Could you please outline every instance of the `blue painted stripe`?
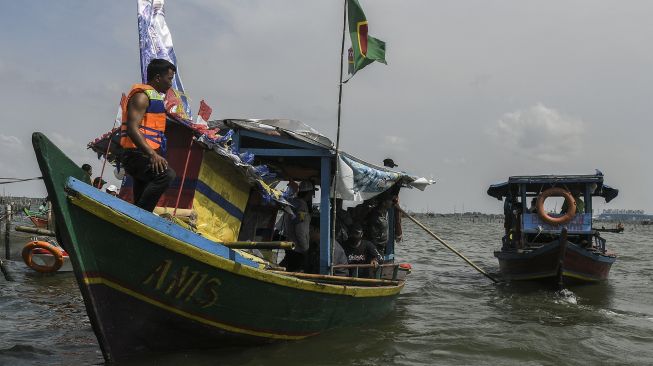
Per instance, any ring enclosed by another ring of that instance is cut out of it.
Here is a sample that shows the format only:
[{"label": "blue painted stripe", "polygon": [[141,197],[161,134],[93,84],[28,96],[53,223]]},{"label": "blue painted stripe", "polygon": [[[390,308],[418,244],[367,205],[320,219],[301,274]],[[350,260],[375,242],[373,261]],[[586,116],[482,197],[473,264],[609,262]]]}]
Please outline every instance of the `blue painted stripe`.
[{"label": "blue painted stripe", "polygon": [[193,232],[181,227],[150,212],[137,207],[127,202],[112,196],[70,176],[65,186],[93,200],[111,208],[153,229],[183,242],[188,245],[195,247],[210,253],[233,261],[248,266],[258,268],[256,263],[243,257],[236,252],[216,242],[211,241]]},{"label": "blue painted stripe", "polygon": [[[199,181],[197,179],[193,179],[185,178],[184,183],[183,190],[195,190],[197,182]],[[168,188],[170,189],[174,189],[178,190],[180,187],[182,178],[180,177],[176,177],[170,184]]]},{"label": "blue painted stripe", "polygon": [[198,179],[197,183],[196,190],[201,193],[222,208],[228,213],[232,216],[242,221],[244,214],[240,209],[216,192],[210,187],[205,183]]},{"label": "blue painted stripe", "polygon": [[150,100],[148,108],[146,110],[147,113],[165,113],[165,106],[163,101],[161,100]]},{"label": "blue painted stripe", "polygon": [[[241,210],[223,197],[205,183],[198,179],[187,179],[184,182],[184,186],[183,190],[195,190],[201,193],[214,203],[222,208],[232,216],[242,221],[244,214]],[[169,189],[178,190],[181,182],[181,177],[177,177],[170,183]],[[133,189],[133,179],[128,175],[122,188],[129,188]]]}]

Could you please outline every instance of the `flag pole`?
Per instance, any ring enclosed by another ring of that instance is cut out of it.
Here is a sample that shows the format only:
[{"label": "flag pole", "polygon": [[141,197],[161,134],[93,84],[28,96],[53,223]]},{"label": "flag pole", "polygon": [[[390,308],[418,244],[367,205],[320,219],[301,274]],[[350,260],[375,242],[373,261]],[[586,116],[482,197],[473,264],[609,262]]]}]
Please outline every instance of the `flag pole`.
[{"label": "flag pole", "polygon": [[339,167],[339,146],[340,140],[341,118],[342,90],[343,92],[343,78],[342,78],[344,62],[344,51],[346,28],[347,6],[347,0],[343,0],[343,26],[342,30],[341,53],[339,80],[338,114],[337,115],[337,129],[335,151],[336,161],[333,188],[333,200],[332,205],[333,221],[331,229],[331,236],[330,259],[329,273],[333,275],[333,262],[335,251],[335,240],[337,213],[337,207],[336,202]]}]

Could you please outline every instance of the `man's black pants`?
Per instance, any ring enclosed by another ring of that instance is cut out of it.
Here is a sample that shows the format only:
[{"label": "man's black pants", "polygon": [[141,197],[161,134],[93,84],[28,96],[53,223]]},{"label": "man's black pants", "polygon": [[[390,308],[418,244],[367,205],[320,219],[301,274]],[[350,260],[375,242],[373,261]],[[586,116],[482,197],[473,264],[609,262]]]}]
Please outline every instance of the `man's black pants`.
[{"label": "man's black pants", "polygon": [[156,174],[150,163],[150,158],[144,153],[139,150],[125,150],[122,155],[121,162],[125,170],[133,179],[133,190],[134,204],[143,209],[152,212],[160,198],[166,190],[176,175],[175,171],[170,167],[162,173]]}]

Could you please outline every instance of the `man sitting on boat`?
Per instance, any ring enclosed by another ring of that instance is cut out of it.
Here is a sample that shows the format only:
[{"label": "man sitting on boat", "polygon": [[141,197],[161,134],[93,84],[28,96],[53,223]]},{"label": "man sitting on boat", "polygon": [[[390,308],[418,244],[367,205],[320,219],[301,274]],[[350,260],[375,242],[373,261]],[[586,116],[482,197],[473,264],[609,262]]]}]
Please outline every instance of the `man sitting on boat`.
[{"label": "man sitting on boat", "polygon": [[[377,266],[383,262],[383,258],[374,244],[367,240],[363,240],[363,230],[360,224],[354,223],[351,228],[349,234],[349,239],[345,242],[344,249],[347,256],[347,260],[349,264],[370,264]],[[371,272],[367,269],[359,269],[359,277],[370,277]]]},{"label": "man sitting on boat", "polygon": [[171,88],[176,69],[174,65],[167,60],[159,59],[153,59],[147,67],[148,84],[135,84],[122,104],[122,120],[120,145],[124,150],[121,157],[121,163],[133,180],[133,187],[134,205],[152,212],[160,198],[176,175],[174,171],[163,156],[166,152],[166,137],[164,136],[166,124],[166,112],[164,102],[165,93]]},{"label": "man sitting on boat", "polygon": [[392,205],[392,200],[380,194],[376,205],[374,206],[365,219],[364,224],[364,234],[365,238],[374,244],[379,253],[385,254],[385,250],[388,240],[389,229],[387,216],[388,210]]},{"label": "man sitting on boat", "polygon": [[[585,206],[583,201],[580,197],[580,192],[577,190],[572,190],[571,192],[575,202],[576,206],[576,212],[577,214],[582,213],[584,213],[585,209]],[[566,199],[561,208],[561,214],[564,214],[568,212],[569,208],[567,204],[567,203]]]}]

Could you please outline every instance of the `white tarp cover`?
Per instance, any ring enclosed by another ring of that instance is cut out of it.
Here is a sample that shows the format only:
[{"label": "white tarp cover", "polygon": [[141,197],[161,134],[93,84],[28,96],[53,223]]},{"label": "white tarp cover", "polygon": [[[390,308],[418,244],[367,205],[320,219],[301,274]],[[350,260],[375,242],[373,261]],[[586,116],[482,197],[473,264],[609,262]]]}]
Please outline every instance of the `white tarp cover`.
[{"label": "white tarp cover", "polygon": [[397,183],[400,182],[410,187],[418,188],[423,191],[428,185],[436,183],[435,181],[424,178],[419,178],[407,175],[406,173],[393,171],[385,168],[375,166],[355,158],[347,153],[340,153],[338,163],[337,192],[337,197],[345,200],[358,202],[369,199],[387,190]]}]

